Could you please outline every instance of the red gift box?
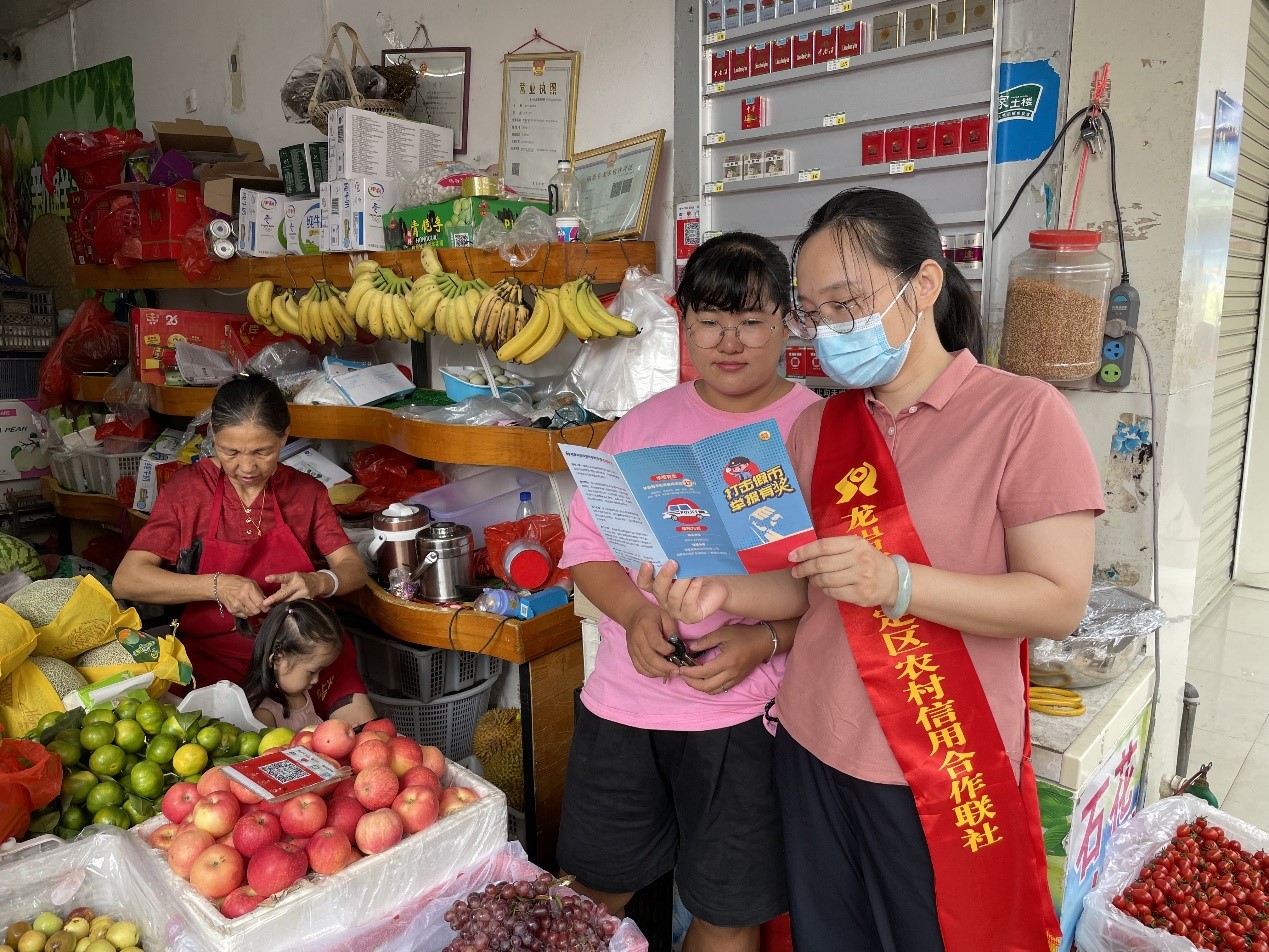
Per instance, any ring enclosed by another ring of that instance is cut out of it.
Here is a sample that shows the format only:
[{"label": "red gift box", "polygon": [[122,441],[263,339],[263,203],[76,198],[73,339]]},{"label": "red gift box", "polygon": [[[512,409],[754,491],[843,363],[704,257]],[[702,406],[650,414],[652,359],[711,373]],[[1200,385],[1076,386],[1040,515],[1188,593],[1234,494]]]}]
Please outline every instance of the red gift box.
[{"label": "red gift box", "polygon": [[140,220],[141,260],[177,260],[180,256],[181,246],[186,233],[202,216],[201,186],[196,182],[184,181],[171,186],[125,185],[119,189],[137,192]]},{"label": "red gift box", "polygon": [[910,157],[914,159],[919,158],[933,157],[935,153],[935,124],[922,124],[910,127]]},{"label": "red gift box", "polygon": [[711,83],[717,83],[726,82],[730,80],[730,53],[726,50],[713,52],[711,59]]},{"label": "red gift box", "polygon": [[837,58],[837,39],[835,27],[828,27],[822,29],[815,34],[813,52],[813,63],[819,64],[831,61]]},{"label": "red gift box", "polygon": [[751,58],[751,51],[749,46],[732,49],[730,53],[730,80],[735,81],[748,78],[750,74]]},{"label": "red gift box", "polygon": [[897,161],[906,160],[911,157],[911,130],[907,127],[899,127],[885,130],[884,141],[885,161]]},{"label": "red gift box", "polygon": [[760,44],[756,44],[751,47],[751,56],[750,75],[754,77],[771,73],[771,41]]},{"label": "red gift box", "polygon": [[289,335],[278,338],[243,314],[146,308],[133,308],[131,312],[134,369],[139,382],[161,384],[166,382],[164,367],[175,367],[175,344],[179,340],[221,351],[241,365],[269,344],[282,340],[299,340]]},{"label": "red gift box", "polygon": [[935,155],[940,156],[961,154],[962,150],[962,119],[939,121],[935,127]]},{"label": "red gift box", "polygon": [[962,124],[962,152],[968,152],[984,151],[988,149],[990,117],[985,115],[963,119]]},{"label": "red gift box", "polygon": [[791,38],[786,37],[771,41],[771,71],[776,72],[789,69],[792,65],[793,47]]},{"label": "red gift box", "polygon": [[815,38],[816,34],[812,33],[798,34],[792,38],[793,52],[793,67],[797,68],[814,64]]},{"label": "red gift box", "polygon": [[862,20],[840,25],[836,28],[837,54],[839,58],[856,56],[860,54],[862,49]]},{"label": "red gift box", "polygon": [[879,164],[886,161],[885,152],[885,133],[881,131],[865,132],[862,137],[862,164],[866,165]]},{"label": "red gift box", "polygon": [[[85,209],[92,203],[94,208],[101,208],[103,213],[108,207],[103,203],[94,205],[94,201],[107,189],[86,189],[76,188],[68,191],[67,195],[69,219],[68,230],[74,264],[109,263],[109,259],[99,260],[95,257],[90,238],[81,227],[81,220]],[[92,222],[83,222],[91,227]]]}]

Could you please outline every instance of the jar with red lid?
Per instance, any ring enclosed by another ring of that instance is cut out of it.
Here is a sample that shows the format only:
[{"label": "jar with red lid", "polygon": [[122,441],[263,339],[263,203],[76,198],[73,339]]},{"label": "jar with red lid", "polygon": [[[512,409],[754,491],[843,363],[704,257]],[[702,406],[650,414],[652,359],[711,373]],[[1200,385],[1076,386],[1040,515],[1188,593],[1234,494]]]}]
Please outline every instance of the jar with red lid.
[{"label": "jar with red lid", "polygon": [[1006,371],[1054,381],[1069,381],[1091,378],[1100,367],[1105,320],[1114,267],[1112,260],[1098,251],[1101,233],[1089,230],[1037,230],[1029,235],[1030,248],[1010,261],[1000,365]]}]

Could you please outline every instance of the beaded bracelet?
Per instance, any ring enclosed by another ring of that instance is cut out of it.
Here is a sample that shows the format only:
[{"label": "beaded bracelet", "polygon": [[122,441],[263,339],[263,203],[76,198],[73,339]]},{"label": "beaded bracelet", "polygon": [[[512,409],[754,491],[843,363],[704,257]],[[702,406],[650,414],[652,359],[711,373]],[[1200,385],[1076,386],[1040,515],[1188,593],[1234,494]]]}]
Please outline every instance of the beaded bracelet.
[{"label": "beaded bracelet", "polygon": [[218,589],[218,581],[221,574],[220,572],[216,572],[213,577],[213,582],[212,586],[213,590],[213,597],[218,607],[219,613],[221,616],[225,616],[225,609],[219,598]]}]

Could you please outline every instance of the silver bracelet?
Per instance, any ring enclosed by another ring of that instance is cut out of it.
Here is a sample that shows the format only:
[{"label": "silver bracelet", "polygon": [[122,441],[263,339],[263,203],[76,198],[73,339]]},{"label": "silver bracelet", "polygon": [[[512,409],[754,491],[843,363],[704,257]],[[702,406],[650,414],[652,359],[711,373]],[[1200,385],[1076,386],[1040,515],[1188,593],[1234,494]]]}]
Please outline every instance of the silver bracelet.
[{"label": "silver bracelet", "polygon": [[223,605],[220,600],[218,592],[218,581],[221,574],[220,572],[216,572],[213,576],[212,586],[213,590],[213,598],[217,605],[219,610],[219,614],[223,617],[225,614],[225,610]]},{"label": "silver bracelet", "polygon": [[318,574],[326,575],[331,579],[334,586],[332,590],[326,597],[333,597],[338,593],[340,586],[340,581],[338,575],[332,570],[328,568],[318,570]]},{"label": "silver bracelet", "polygon": [[881,606],[884,613],[889,619],[896,620],[902,618],[907,612],[911,599],[911,578],[909,564],[903,556],[892,554],[890,557],[895,564],[898,575],[898,588],[897,595],[894,605],[890,607]]},{"label": "silver bracelet", "polygon": [[779,647],[778,636],[777,632],[772,623],[768,621],[761,621],[760,624],[765,625],[770,632],[772,645],[770,654],[765,663],[771,662],[777,652]]}]

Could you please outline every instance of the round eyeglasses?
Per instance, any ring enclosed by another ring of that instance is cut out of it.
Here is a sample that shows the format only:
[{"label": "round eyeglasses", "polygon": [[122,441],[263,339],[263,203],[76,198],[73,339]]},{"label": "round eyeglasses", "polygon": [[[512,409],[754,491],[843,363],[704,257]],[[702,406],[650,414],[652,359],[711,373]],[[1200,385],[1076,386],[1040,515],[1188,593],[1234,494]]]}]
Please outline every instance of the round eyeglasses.
[{"label": "round eyeglasses", "polygon": [[747,319],[735,325],[725,325],[713,320],[697,320],[687,327],[687,334],[692,344],[702,349],[714,349],[720,347],[728,331],[733,333],[740,344],[747,348],[760,348],[766,346],[772,339],[776,331],[776,325],[759,319]]},{"label": "round eyeglasses", "polygon": [[[853,331],[857,322],[873,316],[873,312],[865,310],[872,307],[880,288],[876,288],[867,298],[853,301],[826,301],[814,308],[809,309],[794,305],[791,311],[785,318],[786,325],[793,334],[804,340],[815,339],[819,326],[835,334],[847,334]],[[910,277],[898,291],[893,299],[881,316],[888,312],[902,296],[911,282]],[[895,282],[906,274],[906,270],[895,275],[886,286],[893,288]]]}]

